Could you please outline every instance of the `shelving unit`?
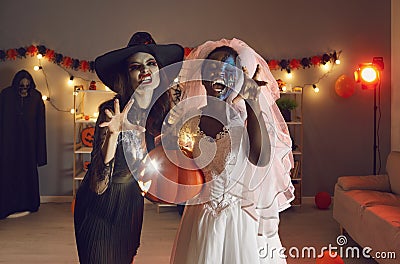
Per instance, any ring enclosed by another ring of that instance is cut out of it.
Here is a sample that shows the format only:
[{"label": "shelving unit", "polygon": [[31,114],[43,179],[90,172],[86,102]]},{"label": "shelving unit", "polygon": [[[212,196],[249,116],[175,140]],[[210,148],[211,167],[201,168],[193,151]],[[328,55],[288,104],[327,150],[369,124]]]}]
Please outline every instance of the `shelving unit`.
[{"label": "shelving unit", "polygon": [[[74,86],[74,113],[73,117],[74,127],[73,152],[73,197],[75,197],[78,188],[85,175],[87,170],[83,164],[90,162],[90,155],[93,147],[87,145],[83,141],[81,136],[82,132],[85,128],[94,127],[97,119],[99,105],[103,102],[114,97],[115,93],[111,91],[101,90],[84,90],[82,86]],[[87,136],[95,136],[90,134]]]},{"label": "shelving unit", "polygon": [[302,202],[302,186],[303,174],[302,170],[303,164],[303,93],[301,89],[301,91],[285,92],[281,92],[281,97],[289,97],[297,102],[297,107],[293,110],[291,110],[291,121],[285,121],[289,129],[290,135],[292,139],[293,144],[292,151],[295,165],[291,172],[292,182],[295,188],[295,199],[291,204],[300,206]]}]

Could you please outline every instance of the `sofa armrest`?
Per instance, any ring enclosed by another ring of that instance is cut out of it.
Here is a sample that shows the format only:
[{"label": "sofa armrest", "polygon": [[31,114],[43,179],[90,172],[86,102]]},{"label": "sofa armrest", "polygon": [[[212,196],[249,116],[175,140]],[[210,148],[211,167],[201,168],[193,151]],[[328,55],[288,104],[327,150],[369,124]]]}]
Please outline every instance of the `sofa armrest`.
[{"label": "sofa armrest", "polygon": [[338,184],[342,189],[346,191],[353,190],[372,190],[386,192],[391,192],[390,184],[389,180],[388,175],[378,175],[356,176],[342,176],[338,178]]}]

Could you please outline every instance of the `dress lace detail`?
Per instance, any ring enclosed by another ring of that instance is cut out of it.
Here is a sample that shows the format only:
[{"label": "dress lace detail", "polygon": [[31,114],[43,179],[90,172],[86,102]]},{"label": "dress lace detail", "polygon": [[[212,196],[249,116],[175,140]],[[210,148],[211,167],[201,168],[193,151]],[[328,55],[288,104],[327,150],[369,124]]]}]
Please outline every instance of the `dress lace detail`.
[{"label": "dress lace detail", "polygon": [[193,135],[193,157],[203,172],[206,182],[212,182],[208,190],[209,194],[209,202],[204,203],[204,207],[212,216],[217,217],[226,209],[234,203],[238,201],[238,199],[227,191],[229,184],[229,172],[227,165],[236,159],[236,155],[232,152],[232,147],[229,127],[225,126],[221,132],[217,134],[215,139],[205,134],[199,127],[199,119],[195,119],[191,122],[197,122],[197,125],[190,124],[185,128],[190,127],[195,129],[195,133]]}]

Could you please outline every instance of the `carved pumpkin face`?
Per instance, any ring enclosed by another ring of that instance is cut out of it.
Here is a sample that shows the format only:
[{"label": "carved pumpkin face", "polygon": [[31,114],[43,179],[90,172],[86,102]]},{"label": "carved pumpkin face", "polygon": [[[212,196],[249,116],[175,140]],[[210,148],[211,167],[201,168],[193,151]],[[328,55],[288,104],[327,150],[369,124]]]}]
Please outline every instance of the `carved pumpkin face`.
[{"label": "carved pumpkin face", "polygon": [[94,127],[86,127],[88,128],[83,129],[81,133],[81,140],[84,146],[91,147],[93,147],[94,135]]}]

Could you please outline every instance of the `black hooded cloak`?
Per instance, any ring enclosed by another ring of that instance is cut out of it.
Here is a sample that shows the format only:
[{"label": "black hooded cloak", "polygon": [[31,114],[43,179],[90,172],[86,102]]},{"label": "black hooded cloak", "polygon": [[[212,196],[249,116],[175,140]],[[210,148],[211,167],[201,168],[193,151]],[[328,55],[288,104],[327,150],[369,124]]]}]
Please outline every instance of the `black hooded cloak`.
[{"label": "black hooded cloak", "polygon": [[[37,90],[33,79],[29,72],[21,69],[14,77],[11,86],[2,90],[0,94],[0,219],[4,218],[13,213],[27,211],[36,212],[40,206],[39,183],[37,166],[47,165],[46,137],[45,116],[45,108],[41,93]],[[27,97],[22,97],[19,93],[19,83],[23,78],[27,78],[30,82]]]}]

